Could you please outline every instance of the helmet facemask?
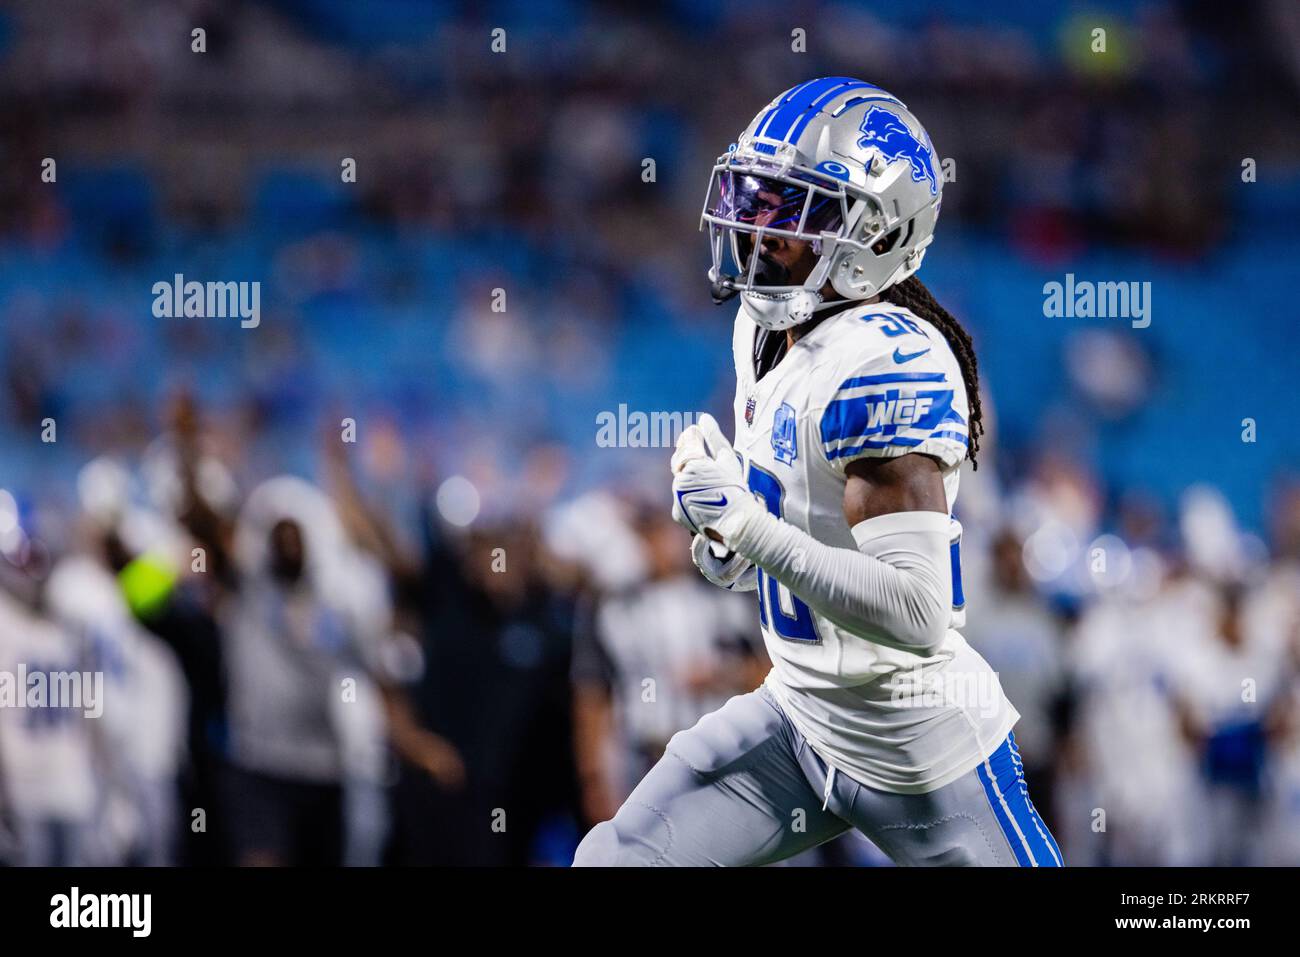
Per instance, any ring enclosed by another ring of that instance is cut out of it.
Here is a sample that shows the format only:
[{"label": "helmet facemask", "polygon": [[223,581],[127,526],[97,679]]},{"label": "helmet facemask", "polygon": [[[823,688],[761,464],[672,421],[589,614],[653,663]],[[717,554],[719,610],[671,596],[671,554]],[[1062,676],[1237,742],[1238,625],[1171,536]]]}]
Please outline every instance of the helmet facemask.
[{"label": "helmet facemask", "polygon": [[[712,260],[709,272],[715,302],[721,303],[740,292],[752,318],[767,329],[786,329],[811,319],[815,312],[832,304],[821,295],[836,266],[869,251],[887,230],[885,219],[873,198],[837,178],[814,171],[758,162],[741,163],[728,153],[714,167],[700,225],[708,225]],[[818,260],[802,283],[793,283],[785,266],[762,254],[764,240],[770,236],[807,243]],[[865,219],[877,227],[870,235],[861,235]]]}]

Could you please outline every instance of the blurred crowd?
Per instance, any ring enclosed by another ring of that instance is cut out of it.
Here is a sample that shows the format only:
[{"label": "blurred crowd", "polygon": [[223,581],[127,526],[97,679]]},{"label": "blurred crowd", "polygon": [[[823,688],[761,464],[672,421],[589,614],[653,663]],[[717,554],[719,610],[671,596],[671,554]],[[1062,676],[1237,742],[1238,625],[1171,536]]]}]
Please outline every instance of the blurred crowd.
[{"label": "blurred crowd", "polygon": [[[594,416],[615,409],[724,412],[731,404],[728,320],[708,302],[697,222],[708,165],[763,102],[809,75],[856,74],[901,93],[957,167],[924,279],[973,332],[993,421],[981,470],[962,477],[969,640],[993,664],[1023,719],[1016,731],[1035,798],[1072,864],[1300,863],[1300,737],[1296,727],[1300,546],[1300,458],[1280,396],[1294,397],[1297,359],[1274,345],[1289,333],[1299,177],[1300,20],[1292,3],[1005,4],[993,20],[984,4],[806,4],[752,3],[355,4],[346,0],[30,0],[0,10],[0,269],[0,673],[84,670],[105,676],[104,711],[0,709],[0,863],[564,864],[589,824],[609,816],[672,735],[766,673],[752,596],[726,595],[702,582],[666,509],[666,449],[603,448]],[[1065,270],[1126,280],[1155,277],[1159,312],[1149,331],[1044,321],[1038,290]],[[153,318],[151,286],[178,273],[201,280],[262,282],[262,324]],[[799,863],[880,864],[873,847],[849,835]],[[1239,440],[1244,415],[1260,416],[1258,443]],[[1242,156],[1259,161],[1260,181],[1242,188]],[[791,54],[792,28],[807,29],[808,54]],[[1107,53],[1089,51],[1095,25],[1107,28]],[[488,47],[496,25],[507,26],[506,53]],[[341,159],[357,160],[356,183],[340,180]]]},{"label": "blurred crowd", "polygon": [[[608,488],[479,522],[473,483],[460,476],[426,484],[413,514],[401,517],[365,491],[368,443],[325,429],[319,443],[321,485],[288,475],[250,482],[220,457],[217,431],[185,393],[172,398],[165,430],[135,462],[100,456],[79,471],[75,514],[69,521],[0,490],[0,673],[100,672],[106,681],[100,710],[0,708],[0,860],[36,864],[567,864],[584,829],[610,816],[676,732],[762,680],[767,668],[751,598],[708,586],[690,564],[687,539],[662,500]],[[985,468],[965,475],[959,507],[968,590],[968,640],[989,660],[1023,718],[1016,731],[1035,798],[1073,864],[1297,864],[1300,847],[1300,483],[1277,489],[1268,542],[1241,531],[1220,494],[1191,488],[1173,516],[1137,498],[1107,510],[1092,475],[1046,456],[1021,481],[1004,486]],[[798,863],[881,864],[881,855],[855,834],[805,857]]]}]

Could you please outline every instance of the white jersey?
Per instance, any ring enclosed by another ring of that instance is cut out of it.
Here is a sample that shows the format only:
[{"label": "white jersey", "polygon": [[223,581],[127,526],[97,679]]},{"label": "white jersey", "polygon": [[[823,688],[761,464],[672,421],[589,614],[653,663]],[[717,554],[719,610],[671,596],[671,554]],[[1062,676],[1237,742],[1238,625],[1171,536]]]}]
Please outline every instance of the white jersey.
[{"label": "white jersey", "polygon": [[85,644],[94,670],[103,673],[105,706],[100,725],[108,760],[114,763],[114,780],[168,781],[177,773],[184,756],[188,693],[183,674],[172,650],[136,621],[125,603],[112,573],[98,562],[75,553],[62,559],[52,570],[45,595],[54,621]]},{"label": "white jersey", "polygon": [[18,817],[28,821],[57,820],[88,823],[93,815],[99,791],[96,786],[93,719],[86,716],[89,708],[71,706],[15,707],[16,695],[26,700],[33,676],[41,675],[52,684],[57,673],[85,673],[88,665],[79,642],[64,629],[32,613],[0,589],[0,681],[8,682],[11,689],[0,704],[0,804],[10,800]]},{"label": "white jersey", "polygon": [[[941,462],[950,513],[957,496],[959,469],[968,447],[968,405],[959,365],[941,332],[906,309],[886,302],[850,307],[827,318],[797,341],[779,363],[756,382],[753,355],[757,327],[741,307],[736,320],[733,343],[737,379],[734,446],[744,461],[749,486],[771,512],[831,547],[858,549],[842,510],[847,464],[858,458],[924,453]],[[937,789],[966,773],[1000,745],[1019,716],[1006,699],[991,669],[957,632],[964,620],[959,559],[960,526],[953,520],[954,616],[945,640],[928,658],[890,647],[834,625],[760,570],[758,591],[763,637],[774,667],[766,682],[799,730],[828,765],[873,788],[898,793],[922,793]]]}]

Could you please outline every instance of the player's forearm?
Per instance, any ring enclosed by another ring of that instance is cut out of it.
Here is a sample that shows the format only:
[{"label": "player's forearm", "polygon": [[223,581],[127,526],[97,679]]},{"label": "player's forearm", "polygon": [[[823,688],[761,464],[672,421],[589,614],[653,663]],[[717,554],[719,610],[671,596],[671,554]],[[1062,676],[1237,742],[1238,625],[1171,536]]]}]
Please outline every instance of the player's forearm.
[{"label": "player's forearm", "polygon": [[859,523],[853,531],[860,550],[830,547],[790,524],[768,513],[753,513],[728,543],[819,613],[837,625],[874,642],[925,655],[942,642],[952,618],[952,585],[949,552],[949,517],[944,513],[919,511],[894,513]]}]

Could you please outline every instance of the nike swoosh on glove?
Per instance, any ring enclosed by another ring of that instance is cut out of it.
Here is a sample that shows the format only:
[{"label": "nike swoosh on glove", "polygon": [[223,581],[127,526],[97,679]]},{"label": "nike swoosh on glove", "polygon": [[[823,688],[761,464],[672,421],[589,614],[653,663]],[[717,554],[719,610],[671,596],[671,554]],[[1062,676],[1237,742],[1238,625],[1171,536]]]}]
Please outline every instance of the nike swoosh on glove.
[{"label": "nike swoosh on glove", "polygon": [[747,592],[757,589],[757,572],[752,562],[738,553],[728,552],[725,560],[714,553],[713,547],[722,547],[702,535],[696,534],[692,542],[692,557],[696,566],[705,578],[718,587],[735,592]]},{"label": "nike swoosh on glove", "polygon": [[[750,517],[766,511],[746,486],[740,459],[712,416],[704,413],[696,425],[684,431],[678,442],[679,453],[685,444],[703,440],[707,454],[690,457],[673,456],[677,467],[673,482],[673,518],[693,533],[702,534],[710,530],[718,534],[725,545],[744,528]],[[698,435],[687,436],[693,430],[698,430]]]}]

